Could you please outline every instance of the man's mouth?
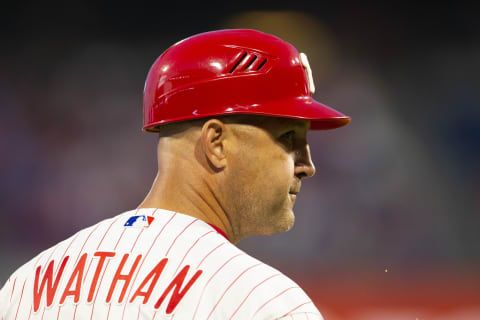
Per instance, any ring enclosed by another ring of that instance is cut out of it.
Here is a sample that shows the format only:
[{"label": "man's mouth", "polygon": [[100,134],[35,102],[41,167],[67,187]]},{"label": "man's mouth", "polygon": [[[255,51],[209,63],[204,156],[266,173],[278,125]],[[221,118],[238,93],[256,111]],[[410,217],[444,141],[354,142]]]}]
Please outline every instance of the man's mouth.
[{"label": "man's mouth", "polygon": [[294,188],[290,189],[289,193],[295,195],[297,195],[299,193],[300,189],[300,187],[296,187],[298,188]]},{"label": "man's mouth", "polygon": [[300,190],[301,185],[299,184],[301,183],[296,183],[293,187],[292,185],[289,191],[289,195],[292,201],[295,201],[296,199],[296,197]]},{"label": "man's mouth", "polygon": [[292,201],[295,201],[296,199],[297,194],[299,193],[299,189],[293,189],[295,190],[290,190],[289,195]]}]

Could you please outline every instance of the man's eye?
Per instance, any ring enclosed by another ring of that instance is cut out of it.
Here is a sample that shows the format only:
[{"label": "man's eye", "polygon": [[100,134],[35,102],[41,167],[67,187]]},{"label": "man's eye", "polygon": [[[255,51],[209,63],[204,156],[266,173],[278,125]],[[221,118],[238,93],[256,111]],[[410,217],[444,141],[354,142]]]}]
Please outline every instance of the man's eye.
[{"label": "man's eye", "polygon": [[282,141],[292,147],[295,136],[295,131],[293,130],[291,130],[282,135],[280,138]]}]

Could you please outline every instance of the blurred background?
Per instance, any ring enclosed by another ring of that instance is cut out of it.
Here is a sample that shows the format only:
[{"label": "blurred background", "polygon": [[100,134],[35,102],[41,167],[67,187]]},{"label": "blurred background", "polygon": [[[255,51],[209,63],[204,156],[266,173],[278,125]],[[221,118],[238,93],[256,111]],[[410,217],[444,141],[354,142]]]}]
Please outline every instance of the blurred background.
[{"label": "blurred background", "polygon": [[293,2],[289,5],[249,3],[197,4],[126,3],[113,1],[59,3],[24,1],[1,5],[0,96],[0,209],[0,280],[2,284],[16,268],[41,251],[81,229],[103,219],[137,207],[149,189],[156,172],[156,134],[142,133],[142,94],[145,77],[153,61],[172,44],[192,34],[223,28],[253,28],[280,36],[308,54],[317,90],[314,98],[351,116],[353,122],[340,130],[309,133],[309,139],[318,174],[304,183],[295,207],[296,225],[290,232],[270,237],[251,237],[238,245],[254,256],[280,269],[306,289],[326,319],[442,319],[480,319],[480,12],[475,6],[449,1],[408,7],[404,2],[373,3],[351,2]]}]

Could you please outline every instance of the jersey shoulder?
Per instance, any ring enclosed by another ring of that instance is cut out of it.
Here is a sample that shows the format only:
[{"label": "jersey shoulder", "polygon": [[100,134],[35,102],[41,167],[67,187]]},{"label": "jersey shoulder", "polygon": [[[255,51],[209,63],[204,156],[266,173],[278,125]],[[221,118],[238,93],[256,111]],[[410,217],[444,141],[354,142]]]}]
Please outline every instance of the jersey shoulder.
[{"label": "jersey shoulder", "polygon": [[206,272],[203,292],[197,292],[200,296],[200,305],[198,314],[210,315],[210,318],[221,319],[279,319],[286,316],[292,316],[300,313],[304,318],[315,319],[323,319],[320,313],[306,293],[302,290],[298,284],[276,269],[251,256],[227,241],[227,242],[209,255],[213,256],[205,261],[203,265]]},{"label": "jersey shoulder", "polygon": [[14,271],[5,283],[3,287],[0,291],[0,315],[6,319],[15,317],[19,318],[26,317],[31,313],[30,309],[31,301],[31,293],[33,290],[33,281],[38,277],[41,266],[50,262],[52,270],[58,268],[58,261],[63,260],[66,262],[72,260],[69,251],[73,247],[77,246],[74,240],[90,234],[94,230],[106,224],[115,219],[115,217],[98,222],[97,224],[79,231],[70,237],[41,252]]}]

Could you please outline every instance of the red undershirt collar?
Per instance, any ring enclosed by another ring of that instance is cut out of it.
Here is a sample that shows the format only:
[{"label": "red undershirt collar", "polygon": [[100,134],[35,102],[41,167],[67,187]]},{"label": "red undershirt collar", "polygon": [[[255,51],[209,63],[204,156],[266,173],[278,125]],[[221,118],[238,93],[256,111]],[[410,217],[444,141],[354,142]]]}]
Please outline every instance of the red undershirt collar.
[{"label": "red undershirt collar", "polygon": [[224,237],[230,242],[230,240],[223,230],[222,230],[216,226],[212,224],[208,223],[211,227],[212,227],[220,234]]}]

